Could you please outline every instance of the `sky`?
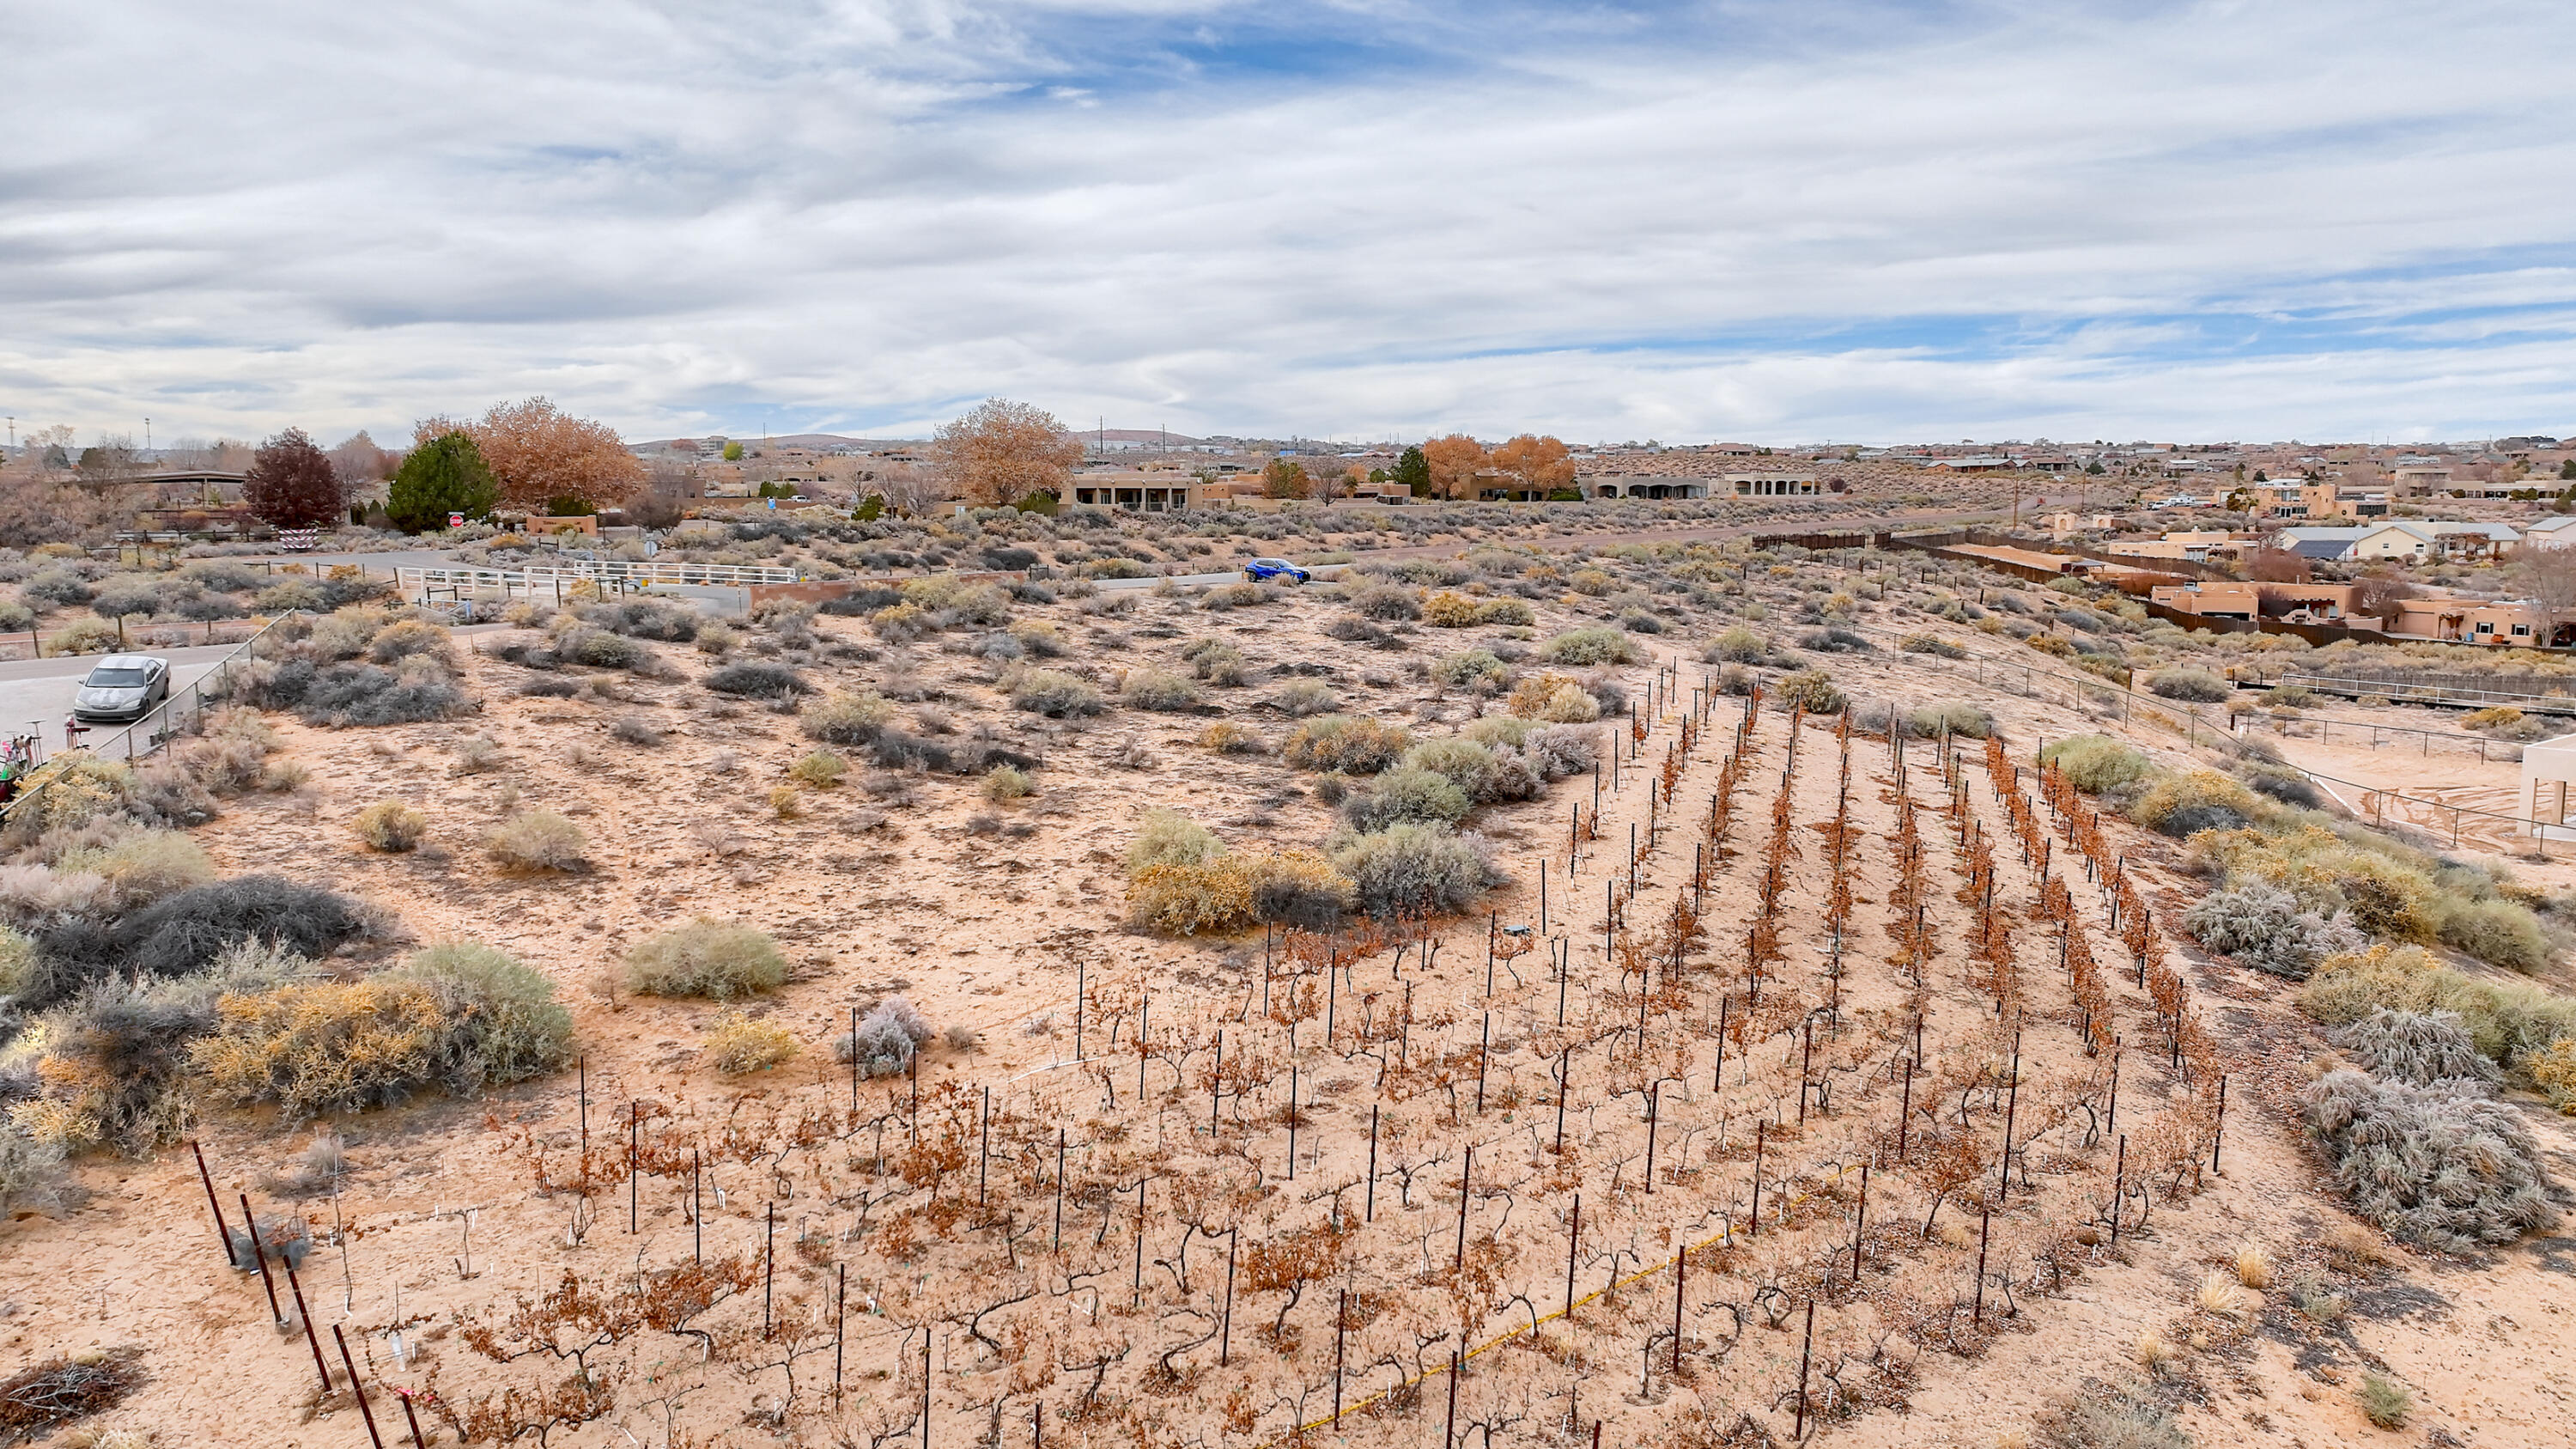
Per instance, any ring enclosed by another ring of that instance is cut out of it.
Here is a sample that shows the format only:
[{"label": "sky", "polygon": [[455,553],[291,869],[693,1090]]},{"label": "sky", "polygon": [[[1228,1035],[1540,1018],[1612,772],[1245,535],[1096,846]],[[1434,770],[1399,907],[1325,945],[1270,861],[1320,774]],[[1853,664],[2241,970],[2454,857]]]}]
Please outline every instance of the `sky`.
[{"label": "sky", "polygon": [[2416,0],[1601,3],[1506,0],[432,0],[392,7],[319,0],[86,0],[14,10],[0,145],[0,413],[94,437],[258,437],[297,424],[328,442],[537,393],[639,438],[816,431],[915,437],[991,394],[1039,404],[1071,425],[1371,439],[1545,431],[1577,441],[2433,440],[2576,431],[2576,116],[2561,66],[2576,49],[2576,5]]}]

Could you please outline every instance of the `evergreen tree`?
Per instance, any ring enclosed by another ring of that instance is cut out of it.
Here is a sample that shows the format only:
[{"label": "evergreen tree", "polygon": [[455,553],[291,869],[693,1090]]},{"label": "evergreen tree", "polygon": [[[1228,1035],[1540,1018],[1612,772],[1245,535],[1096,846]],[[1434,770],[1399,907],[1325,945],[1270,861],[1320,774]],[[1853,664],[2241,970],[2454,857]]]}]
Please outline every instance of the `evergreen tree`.
[{"label": "evergreen tree", "polygon": [[1401,454],[1393,472],[1393,480],[1415,496],[1427,496],[1431,487],[1431,474],[1428,462],[1421,448],[1417,446],[1408,446]]},{"label": "evergreen tree", "polygon": [[473,438],[462,431],[445,433],[416,446],[404,460],[391,485],[386,510],[397,526],[413,533],[445,527],[449,513],[461,513],[471,520],[487,516],[498,499],[498,485]]}]

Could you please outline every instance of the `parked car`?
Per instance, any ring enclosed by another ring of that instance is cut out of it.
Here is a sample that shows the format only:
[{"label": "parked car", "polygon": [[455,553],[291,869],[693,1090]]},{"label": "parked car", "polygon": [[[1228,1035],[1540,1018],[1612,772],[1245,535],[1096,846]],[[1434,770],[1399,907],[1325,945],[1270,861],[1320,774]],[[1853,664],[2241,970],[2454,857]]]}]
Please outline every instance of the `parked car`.
[{"label": "parked car", "polygon": [[73,713],[80,721],[123,722],[139,720],[168,699],[171,671],[167,660],[146,655],[116,654],[104,657],[84,679],[75,697]]},{"label": "parked car", "polygon": [[1284,578],[1296,584],[1306,584],[1311,578],[1309,571],[1284,559],[1264,557],[1251,560],[1244,567],[1243,572],[1247,581],[1261,582]]}]

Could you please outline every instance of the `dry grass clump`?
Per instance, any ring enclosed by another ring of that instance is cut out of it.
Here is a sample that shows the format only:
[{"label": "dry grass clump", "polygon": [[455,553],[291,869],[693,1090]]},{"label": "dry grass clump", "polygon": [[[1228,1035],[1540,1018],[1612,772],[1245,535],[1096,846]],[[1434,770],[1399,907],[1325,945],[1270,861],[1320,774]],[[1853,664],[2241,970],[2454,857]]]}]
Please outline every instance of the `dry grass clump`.
[{"label": "dry grass clump", "polygon": [[637,993],[667,997],[701,997],[722,1000],[774,990],[786,981],[789,965],[769,936],[752,928],[701,918],[688,925],[658,934],[632,947],[626,957],[627,983]]},{"label": "dry grass clump", "polygon": [[1108,706],[1099,689],[1089,681],[1072,674],[1042,669],[1022,669],[1006,677],[1004,687],[1015,707],[1050,718],[1084,717],[1101,713]]},{"label": "dry grass clump", "polygon": [[1375,831],[1403,822],[1436,822],[1446,825],[1462,821],[1473,807],[1473,799],[1448,777],[1429,769],[1405,767],[1383,772],[1367,787],[1350,790],[1340,802],[1341,815],[1358,831]]},{"label": "dry grass clump", "polygon": [[2145,681],[2148,690],[2161,697],[2191,703],[2217,703],[2229,700],[2234,694],[2234,686],[2220,675],[2199,667],[2177,666],[2158,670]]},{"label": "dry grass clump", "polygon": [[1340,700],[1330,687],[1319,680],[1297,679],[1283,686],[1273,698],[1271,703],[1293,718],[1304,718],[1329,713],[1338,708]]},{"label": "dry grass clump", "polygon": [[2232,1265],[2238,1282],[2246,1288],[2260,1292],[2269,1288],[2274,1276],[2273,1265],[2268,1255],[2259,1247],[2249,1244],[2238,1247],[2232,1258]]},{"label": "dry grass clump", "polygon": [[1550,672],[1523,679],[1513,687],[1506,706],[1512,716],[1558,723],[1586,723],[1598,720],[1603,711],[1598,699],[1577,680],[1568,676]]},{"label": "dry grass clump", "polygon": [[2259,810],[2254,793],[2238,781],[2207,769],[2167,774],[2156,780],[2130,808],[2130,816],[2139,824],[2180,840],[2202,830],[2228,830],[2243,827]]},{"label": "dry grass clump", "polygon": [[1194,708],[1203,698],[1196,684],[1186,677],[1158,670],[1140,669],[1130,671],[1120,685],[1120,701],[1132,707],[1158,711],[1179,711]]},{"label": "dry grass clump", "polygon": [[1430,627],[1449,628],[1472,627],[1493,624],[1526,626],[1534,622],[1534,615],[1528,603],[1516,598],[1478,598],[1446,590],[1434,593],[1422,602],[1420,618]]},{"label": "dry grass clump", "polygon": [[894,717],[896,707],[871,689],[852,692],[836,691],[805,706],[800,713],[800,728],[807,737],[828,745],[859,746],[872,743]]},{"label": "dry grass clump", "polygon": [[770,1070],[795,1058],[801,1049],[793,1034],[781,1026],[726,1012],[705,1035],[704,1046],[708,1061],[719,1072],[731,1076]]},{"label": "dry grass clump", "polygon": [[2099,794],[2132,785],[2149,777],[2153,768],[2143,753],[2101,735],[2081,735],[2048,743],[2041,751],[2042,762],[2055,763],[2074,787],[2088,794]]},{"label": "dry grass clump", "polygon": [[1222,640],[1202,639],[1185,649],[1182,657],[1191,664],[1196,678],[1223,687],[1240,686],[1248,680],[1249,664],[1236,646]]},{"label": "dry grass clump", "polygon": [[1349,597],[1348,604],[1352,610],[1367,619],[1388,622],[1416,620],[1422,618],[1423,610],[1421,599],[1415,590],[1394,584],[1375,584],[1361,589]]},{"label": "dry grass clump", "polygon": [[486,840],[486,850],[504,869],[526,873],[576,873],[590,869],[585,835],[573,822],[554,812],[534,811],[515,815],[498,826]]},{"label": "dry grass clump", "polygon": [[2195,1294],[2195,1301],[2200,1310],[2213,1316],[2230,1319],[2240,1317],[2244,1310],[2243,1286],[2234,1272],[2214,1270],[2203,1275]]},{"label": "dry grass clump", "polygon": [[353,829],[371,850],[389,853],[404,853],[416,849],[425,837],[428,820],[424,814],[397,800],[384,800],[363,808],[353,820]]},{"label": "dry grass clump", "polygon": [[1980,706],[1964,702],[1950,701],[1915,708],[1906,715],[1905,726],[1916,738],[1935,739],[1945,735],[1984,739],[1994,731],[1995,722],[1991,713]]},{"label": "dry grass clump", "polygon": [[2294,894],[2259,882],[2211,893],[2194,904],[2183,916],[2184,929],[2207,948],[2229,955],[2240,964],[2294,980],[2304,979],[2320,961],[2365,947],[2366,939],[2342,912],[2330,920],[2303,905]]},{"label": "dry grass clump", "polygon": [[2364,1070],[2379,1077],[2421,1086],[2452,1077],[2491,1083],[2501,1078],[2499,1068],[2478,1050],[2456,1011],[2408,1012],[2379,1008],[2336,1033],[2337,1044]]},{"label": "dry grass clump", "polygon": [[1372,775],[1395,761],[1410,744],[1410,735],[1402,726],[1384,724],[1370,717],[1329,714],[1306,719],[1292,730],[1281,750],[1287,762],[1300,769]]},{"label": "dry grass clump", "polygon": [[12,1123],[0,1123],[0,1222],[24,1213],[52,1213],[63,1203],[63,1189],[68,1179],[65,1167],[67,1152],[62,1141],[42,1140]]},{"label": "dry grass clump", "polygon": [[2403,1427],[2413,1411],[2412,1395],[2406,1388],[2380,1373],[2366,1373],[2355,1398],[2367,1418],[2378,1428],[2394,1431]]},{"label": "dry grass clump", "polygon": [[1203,826],[1185,816],[1167,809],[1153,809],[1146,811],[1126,854],[1126,869],[1131,876],[1156,865],[1194,865],[1224,854],[1224,847],[1217,837]]},{"label": "dry grass clump", "polygon": [[2527,1056],[2519,1065],[2520,1074],[2539,1091],[2563,1114],[2576,1115],[2576,1040],[2561,1038],[2542,1051]]},{"label": "dry grass clump", "polygon": [[44,949],[28,964],[26,984],[10,1003],[23,1012],[38,1012],[71,1000],[96,983],[130,979],[143,985],[195,975],[215,967],[228,952],[251,942],[312,959],[326,958],[340,946],[380,931],[383,917],[331,892],[269,876],[246,876],[185,889],[109,921],[78,917],[56,923],[44,933]]},{"label": "dry grass clump", "polygon": [[212,883],[217,875],[212,861],[193,839],[174,831],[136,830],[120,834],[103,844],[66,851],[54,864],[58,874],[95,876],[106,882],[108,903],[115,909],[133,909],[180,891]]},{"label": "dry grass clump", "polygon": [[1149,929],[1172,935],[1223,934],[1273,921],[1312,929],[1337,923],[1352,904],[1355,887],[1327,858],[1313,851],[1291,850],[1264,854],[1220,854],[1194,862],[1147,865],[1133,874],[1128,897],[1133,918]]},{"label": "dry grass clump", "polygon": [[980,792],[986,800],[995,803],[1007,803],[1024,799],[1034,793],[1035,786],[1029,774],[1012,765],[1005,764],[996,766],[985,775],[980,787]]},{"label": "dry grass clump", "polygon": [[814,789],[837,788],[848,771],[847,761],[830,750],[818,749],[799,758],[788,767],[789,777],[798,783]]},{"label": "dry grass clump", "polygon": [[1257,731],[1232,721],[1217,721],[1208,725],[1198,737],[1201,746],[1219,754],[1248,756],[1266,754],[1270,748],[1268,741]]}]

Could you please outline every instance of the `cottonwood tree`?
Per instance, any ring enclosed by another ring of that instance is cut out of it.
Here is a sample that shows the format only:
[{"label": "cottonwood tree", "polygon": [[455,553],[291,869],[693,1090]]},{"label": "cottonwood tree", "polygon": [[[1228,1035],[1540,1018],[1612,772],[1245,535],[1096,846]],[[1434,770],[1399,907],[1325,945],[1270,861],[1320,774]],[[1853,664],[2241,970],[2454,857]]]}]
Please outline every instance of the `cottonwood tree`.
[{"label": "cottonwood tree", "polygon": [[1492,464],[1522,489],[1545,493],[1573,486],[1575,468],[1566,445],[1554,437],[1523,434],[1510,439],[1492,453]]},{"label": "cottonwood tree", "polygon": [[258,450],[247,473],[244,488],[245,503],[256,516],[281,528],[320,527],[335,521],[343,513],[345,492],[329,459],[301,429],[291,427],[265,442]]},{"label": "cottonwood tree", "polygon": [[1421,447],[1433,495],[1444,499],[1473,498],[1475,491],[1475,475],[1491,461],[1485,447],[1461,433],[1426,441]]},{"label": "cottonwood tree", "polygon": [[951,495],[989,506],[1004,506],[1039,492],[1059,497],[1081,455],[1081,446],[1052,415],[1034,406],[991,397],[963,416],[939,427],[932,444],[933,460]]},{"label": "cottonwood tree", "polygon": [[1263,479],[1265,496],[1280,499],[1305,499],[1311,495],[1312,482],[1300,463],[1292,458],[1277,458],[1264,469]]},{"label": "cottonwood tree", "polygon": [[647,477],[643,466],[608,425],[570,415],[542,396],[495,406],[467,428],[498,483],[502,502],[516,508],[554,510],[566,507],[587,510],[619,505],[642,490]]}]

